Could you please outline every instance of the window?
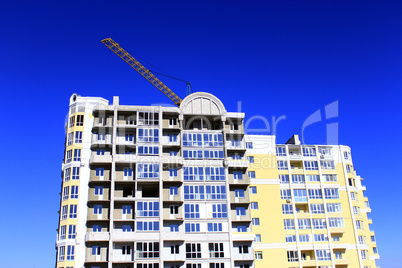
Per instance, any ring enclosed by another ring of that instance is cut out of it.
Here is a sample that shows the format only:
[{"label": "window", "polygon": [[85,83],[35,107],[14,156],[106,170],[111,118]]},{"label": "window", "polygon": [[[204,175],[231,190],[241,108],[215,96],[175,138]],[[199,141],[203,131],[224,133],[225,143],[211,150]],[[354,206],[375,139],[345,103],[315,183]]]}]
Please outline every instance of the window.
[{"label": "window", "polygon": [[321,168],[324,169],[335,169],[335,166],[334,161],[320,161]]},{"label": "window", "polygon": [[186,268],[201,268],[201,264],[200,263],[196,264],[197,263],[193,263],[189,264],[186,264]]},{"label": "window", "polygon": [[377,247],[373,247],[373,252],[374,254],[378,254],[378,252]]},{"label": "window", "polygon": [[203,151],[201,150],[184,150],[183,153],[183,157],[186,159],[202,159],[203,157]]},{"label": "window", "polygon": [[360,210],[361,209],[355,206],[353,206],[353,214],[355,215],[359,215],[360,213],[359,212]]},{"label": "window", "polygon": [[301,183],[305,183],[305,180],[304,175],[292,175],[292,183],[301,184]]},{"label": "window", "polygon": [[350,192],[351,199],[352,201],[356,201],[356,193],[354,192]]},{"label": "window", "polygon": [[67,186],[68,187],[64,187],[63,190],[63,200],[67,200],[69,195],[69,187]]},{"label": "window", "polygon": [[331,152],[331,148],[325,147],[319,147],[318,149],[320,154],[323,155],[329,155],[333,154]]},{"label": "window", "polygon": [[138,129],[138,142],[159,142],[159,130],[157,129]]},{"label": "window", "polygon": [[64,182],[66,182],[70,180],[71,170],[71,168],[67,168],[66,170],[65,168],[64,177]]},{"label": "window", "polygon": [[364,260],[368,259],[367,258],[367,254],[366,250],[362,250],[360,251],[361,253],[361,258]]},{"label": "window", "polygon": [[61,240],[67,239],[66,238],[66,226],[64,225],[60,227],[59,238]]},{"label": "window", "polygon": [[289,175],[279,175],[279,179],[281,184],[289,183]]},{"label": "window", "polygon": [[371,236],[371,241],[372,243],[376,243],[376,241],[375,236]]},{"label": "window", "polygon": [[137,178],[159,178],[159,164],[137,164]]},{"label": "window", "polygon": [[185,204],[185,217],[186,219],[195,218],[200,218],[200,215],[199,204]]},{"label": "window", "polygon": [[316,156],[316,149],[313,147],[303,147],[303,156],[309,157],[313,157]]},{"label": "window", "polygon": [[96,168],[95,173],[96,176],[99,177],[103,178],[104,176],[104,168]]},{"label": "window", "polygon": [[308,190],[309,198],[312,199],[322,199],[322,194],[321,189],[310,189]]},{"label": "window", "polygon": [[171,254],[179,254],[180,253],[179,249],[179,245],[171,245]]},{"label": "window", "polygon": [[66,205],[62,207],[62,218],[60,219],[64,220],[67,219],[67,214],[68,206]]},{"label": "window", "polygon": [[245,216],[246,214],[246,208],[244,207],[236,207],[236,216]]},{"label": "window", "polygon": [[306,191],[305,189],[294,189],[293,192],[293,194],[295,202],[307,202]]},{"label": "window", "polygon": [[261,259],[263,259],[262,252],[263,251],[256,251],[255,254],[255,258],[256,260]]},{"label": "window", "polygon": [[78,167],[73,167],[72,170],[72,180],[79,180],[80,168]]},{"label": "window", "polygon": [[249,249],[248,245],[239,245],[239,253],[242,254],[247,254],[249,253]]},{"label": "window", "polygon": [[282,206],[283,214],[293,214],[293,209],[291,204],[283,204]]},{"label": "window", "polygon": [[324,189],[325,194],[325,198],[328,199],[339,199],[339,194],[338,189],[328,188],[330,189]]},{"label": "window", "polygon": [[222,150],[204,150],[204,158],[207,159],[223,159],[223,155],[224,155]]},{"label": "window", "polygon": [[80,144],[78,143],[82,143],[82,131],[78,131],[76,132],[75,133],[75,143]]},{"label": "window", "polygon": [[73,132],[69,133],[68,132],[67,141],[67,146],[69,146],[73,144]]},{"label": "window", "polygon": [[147,112],[138,112],[139,116],[138,124],[141,125],[159,125],[159,113]]},{"label": "window", "polygon": [[319,175],[306,175],[306,180],[310,182],[319,182],[320,180]]},{"label": "window", "polygon": [[81,161],[81,149],[74,149],[74,156],[73,161]]},{"label": "window", "polygon": [[288,262],[298,262],[299,260],[298,255],[298,251],[287,251],[287,254]]},{"label": "window", "polygon": [[250,186],[249,190],[250,188],[250,194],[257,194],[257,190],[256,186]]},{"label": "window", "polygon": [[310,242],[310,235],[306,234],[302,234],[300,235],[299,236],[299,240],[301,243]]},{"label": "window", "polygon": [[340,228],[344,227],[344,222],[343,218],[331,218],[327,219],[329,220],[329,226],[331,227]]},{"label": "window", "polygon": [[187,259],[196,258],[201,258],[201,244],[199,243],[186,243],[186,257]]},{"label": "window", "polygon": [[340,240],[339,236],[334,236],[332,237],[334,242],[339,242]]},{"label": "window", "polygon": [[323,242],[328,241],[328,237],[327,234],[315,234],[314,237],[315,242]]},{"label": "window", "polygon": [[176,126],[177,124],[177,118],[169,118],[169,126]]},{"label": "window", "polygon": [[261,235],[260,234],[256,234],[255,237],[254,242],[261,242]]},{"label": "window", "polygon": [[123,245],[122,248],[122,255],[131,255],[131,247],[128,245]]},{"label": "window", "polygon": [[170,232],[179,232],[179,225],[177,224],[171,224],[170,227]]},{"label": "window", "polygon": [[178,195],[178,187],[176,186],[171,186],[173,187],[169,187],[169,191],[171,196]]},{"label": "window", "polygon": [[96,155],[105,155],[105,150],[101,149],[99,149],[96,151]]},{"label": "window", "polygon": [[222,134],[203,134],[204,143],[203,143],[205,147],[222,147],[223,145],[223,138]]},{"label": "window", "polygon": [[346,160],[350,160],[351,159],[351,155],[350,152],[344,152],[343,155],[344,155],[344,159]]},{"label": "window", "polygon": [[[206,199],[213,200],[217,200],[226,199],[226,187],[223,185],[207,185],[206,188]],[[243,195],[244,197],[244,192]]]},{"label": "window", "polygon": [[73,199],[78,199],[78,186],[71,186],[71,194],[70,198]]},{"label": "window", "polygon": [[157,146],[138,146],[138,154],[141,155],[158,155],[159,153],[159,147]]},{"label": "window", "polygon": [[222,223],[208,223],[208,232],[221,232],[223,231],[222,227]]},{"label": "window", "polygon": [[292,219],[284,219],[284,224],[285,230],[293,230],[295,229],[294,220]]},{"label": "window", "polygon": [[247,226],[243,225],[238,225],[237,228],[237,232],[247,232]]},{"label": "window", "polygon": [[105,137],[106,137],[105,133],[97,133],[97,141],[105,141]]},{"label": "window", "polygon": [[310,204],[310,210],[312,214],[323,214],[325,212],[324,209],[324,205],[322,204]]},{"label": "window", "polygon": [[254,163],[254,156],[247,156],[247,159],[250,164],[253,163]]},{"label": "window", "polygon": [[95,232],[102,232],[102,226],[100,225],[93,225],[92,227],[92,231]]},{"label": "window", "polygon": [[242,189],[235,189],[235,197],[238,198],[244,198],[244,190]]},{"label": "window", "polygon": [[248,174],[249,178],[254,179],[255,177],[255,171],[249,171]]},{"label": "window", "polygon": [[252,218],[252,225],[257,226],[261,225],[260,224],[259,218]]},{"label": "window", "polygon": [[159,243],[157,242],[137,242],[137,258],[159,258]]},{"label": "window", "polygon": [[159,231],[159,222],[157,221],[144,222],[142,221],[137,221],[137,231]]},{"label": "window", "polygon": [[366,244],[365,241],[366,240],[364,236],[359,235],[358,238],[359,244]]},{"label": "window", "polygon": [[205,170],[205,179],[209,181],[224,181],[225,179],[225,169],[222,167],[206,167]]},{"label": "window", "polygon": [[69,125],[70,129],[72,127],[74,127],[75,123],[75,116],[71,116],[69,120]]},{"label": "window", "polygon": [[286,235],[285,240],[290,243],[291,242],[296,242],[296,236],[294,235]]},{"label": "window", "polygon": [[352,173],[353,169],[352,166],[348,165],[346,165],[346,169],[347,173]]},{"label": "window", "polygon": [[233,172],[234,178],[234,180],[242,180],[243,178],[243,173],[240,171],[235,171]]},{"label": "window", "polygon": [[178,154],[178,152],[176,151],[169,151],[169,156],[177,156]]},{"label": "window", "polygon": [[95,195],[103,195],[103,187],[101,186],[95,186],[94,193],[95,191]]},{"label": "window", "polygon": [[59,246],[59,253],[58,251],[59,256],[58,260],[60,261],[64,261],[65,257],[65,246],[61,246],[60,248]]},{"label": "window", "polygon": [[212,212],[212,217],[215,218],[227,218],[227,205],[225,204],[213,204],[212,207],[213,211]]},{"label": "window", "polygon": [[258,208],[258,202],[251,202],[250,205],[252,210],[257,210]]},{"label": "window", "polygon": [[175,167],[174,169],[169,169],[169,177],[171,178],[179,176],[178,175],[178,171]]},{"label": "window", "polygon": [[66,163],[70,163],[72,159],[72,150],[68,150],[66,153]]},{"label": "window", "polygon": [[288,168],[287,161],[283,161],[279,160],[281,161],[277,161],[278,169],[279,170],[288,170]]},{"label": "window", "polygon": [[311,229],[310,219],[306,219],[304,218],[302,219],[298,219],[299,230],[300,229]]},{"label": "window", "polygon": [[171,215],[178,215],[179,213],[179,206],[177,205],[171,205],[169,206],[170,214]]},{"label": "window", "polygon": [[183,146],[197,147],[201,147],[202,145],[202,134],[194,133],[184,133],[183,136]]},{"label": "window", "polygon": [[123,205],[122,208],[122,213],[128,215],[126,214],[131,214],[131,205]]},{"label": "window", "polygon": [[69,225],[68,238],[69,239],[75,239],[76,237],[76,225]]},{"label": "window", "polygon": [[313,228],[316,229],[326,229],[326,220],[324,219],[312,219],[313,224]]},{"label": "window", "polygon": [[355,221],[356,225],[357,230],[358,229],[362,229],[362,224],[360,220],[357,220]]},{"label": "window", "polygon": [[77,218],[77,205],[70,205],[69,219],[70,218]]},{"label": "window", "polygon": [[209,243],[209,257],[212,258],[224,258],[224,247],[223,243]]},{"label": "window", "polygon": [[200,181],[204,180],[203,169],[202,167],[184,167],[184,180],[187,181],[200,180]]},{"label": "window", "polygon": [[337,175],[335,174],[326,174],[321,176],[323,176],[323,181],[328,182],[337,182]]},{"label": "window", "polygon": [[318,166],[317,161],[304,161],[304,166],[306,170],[318,170]]},{"label": "window", "polygon": [[241,145],[241,141],[237,139],[232,139],[231,142],[231,146],[235,147],[239,147]]},{"label": "window", "polygon": [[331,259],[331,255],[329,250],[316,250],[316,257],[318,261],[332,260]]},{"label": "window", "polygon": [[169,134],[169,142],[173,143],[177,142],[177,135],[175,135],[171,134],[170,136]]},{"label": "window", "polygon": [[238,154],[234,154],[231,156],[233,160],[241,160],[242,159],[242,155]]},{"label": "window", "polygon": [[239,123],[231,123],[231,128],[229,129],[237,131],[239,130]]},{"label": "window", "polygon": [[291,199],[291,191],[288,189],[282,189],[284,190],[280,190],[281,194],[281,199]]},{"label": "window", "polygon": [[246,148],[248,149],[252,149],[253,147],[253,143],[251,142],[246,142]]},{"label": "window", "polygon": [[103,210],[103,209],[102,205],[94,205],[94,213],[95,215],[100,214],[102,214]]},{"label": "window", "polygon": [[159,202],[154,202],[150,201],[146,202],[145,201],[143,202],[137,202],[137,216],[140,217],[159,217]]},{"label": "window", "polygon": [[134,116],[130,116],[126,118],[125,121],[126,125],[134,125],[136,124],[136,120]]},{"label": "window", "polygon": [[92,246],[92,255],[100,255],[101,247],[99,246]]},{"label": "window", "polygon": [[83,126],[84,119],[84,115],[77,115],[76,127],[77,126]]},{"label": "window", "polygon": [[200,200],[205,199],[204,188],[204,186],[196,185],[185,185],[184,188],[184,199],[187,200]]},{"label": "window", "polygon": [[279,156],[286,156],[286,148],[284,147],[276,147],[276,155]]},{"label": "window", "polygon": [[200,223],[186,223],[185,226],[185,232],[200,232]]},{"label": "window", "polygon": [[131,232],[132,230],[132,229],[131,225],[122,225],[122,231],[125,232]]}]

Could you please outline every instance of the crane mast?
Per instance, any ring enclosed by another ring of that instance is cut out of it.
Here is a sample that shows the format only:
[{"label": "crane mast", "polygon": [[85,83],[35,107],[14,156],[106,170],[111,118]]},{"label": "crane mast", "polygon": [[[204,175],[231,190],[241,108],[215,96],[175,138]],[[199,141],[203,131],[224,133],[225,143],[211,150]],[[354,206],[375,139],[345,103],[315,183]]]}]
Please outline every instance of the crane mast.
[{"label": "crane mast", "polygon": [[144,77],[169,98],[176,104],[174,105],[180,106],[182,99],[179,97],[153,74],[139,62],[126,51],[117,43],[110,38],[100,41],[105,45],[121,58],[128,64]]}]

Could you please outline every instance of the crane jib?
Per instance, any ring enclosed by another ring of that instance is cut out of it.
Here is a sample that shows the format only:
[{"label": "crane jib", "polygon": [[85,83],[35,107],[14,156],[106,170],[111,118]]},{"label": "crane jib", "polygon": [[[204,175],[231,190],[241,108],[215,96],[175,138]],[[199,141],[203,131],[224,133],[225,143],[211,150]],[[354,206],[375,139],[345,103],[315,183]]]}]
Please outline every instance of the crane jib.
[{"label": "crane jib", "polygon": [[175,105],[179,106],[182,100],[180,97],[179,97],[162,82],[146,68],[126,51],[117,43],[110,38],[100,41],[104,44],[133,68],[145,78],[150,82],[163,93],[175,103]]}]

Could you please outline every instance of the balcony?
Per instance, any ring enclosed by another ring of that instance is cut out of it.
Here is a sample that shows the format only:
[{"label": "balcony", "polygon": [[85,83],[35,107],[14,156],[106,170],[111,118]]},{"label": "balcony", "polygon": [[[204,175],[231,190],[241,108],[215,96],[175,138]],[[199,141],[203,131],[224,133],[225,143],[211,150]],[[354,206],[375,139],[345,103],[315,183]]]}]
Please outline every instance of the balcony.
[{"label": "balcony", "polygon": [[249,162],[245,159],[237,160],[231,159],[227,159],[225,164],[229,165],[228,166],[228,167],[235,168],[248,168],[249,164]]},{"label": "balcony", "polygon": [[247,241],[251,242],[254,241],[255,237],[255,234],[234,234],[232,235],[233,241]]},{"label": "balcony", "polygon": [[335,259],[335,264],[338,265],[348,265],[349,263],[349,259]]},{"label": "balcony", "polygon": [[240,185],[248,185],[250,184],[250,180],[248,176],[246,175],[248,174],[243,174],[242,179],[235,179],[233,174],[229,174],[229,184]]},{"label": "balcony", "polygon": [[163,239],[166,241],[184,241],[186,236],[184,232],[163,232]]},{"label": "balcony", "polygon": [[244,142],[232,143],[233,142],[229,140],[229,141],[226,142],[226,149],[229,150],[239,150],[244,151],[246,150],[245,145],[245,143]]},{"label": "balcony", "polygon": [[333,233],[345,233],[345,228],[343,227],[330,227],[330,232]]},{"label": "balcony", "polygon": [[111,135],[106,135],[105,134],[104,139],[98,139],[98,135],[97,134],[93,134],[92,137],[92,141],[91,146],[98,146],[102,145],[104,146],[109,145],[109,147],[112,143],[112,139]]},{"label": "balcony", "polygon": [[316,260],[312,259],[306,259],[302,260],[302,265],[305,266],[315,266],[316,264]]},{"label": "balcony", "polygon": [[85,241],[87,242],[89,242],[94,241],[92,242],[101,241],[109,241],[110,237],[109,232],[87,232],[85,235]]},{"label": "balcony", "polygon": [[100,164],[104,164],[113,162],[112,161],[112,156],[110,155],[100,155],[92,154],[90,158],[90,164],[96,164],[94,163]]},{"label": "balcony", "polygon": [[162,158],[162,160],[164,164],[175,165],[183,165],[184,162],[183,157],[179,156],[174,156],[164,155]]}]

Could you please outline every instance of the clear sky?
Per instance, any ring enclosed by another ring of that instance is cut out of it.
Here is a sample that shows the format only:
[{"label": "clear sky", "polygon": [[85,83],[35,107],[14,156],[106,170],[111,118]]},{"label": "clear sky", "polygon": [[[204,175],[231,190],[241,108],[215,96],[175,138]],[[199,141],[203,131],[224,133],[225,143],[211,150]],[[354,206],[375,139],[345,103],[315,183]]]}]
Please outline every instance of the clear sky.
[{"label": "clear sky", "polygon": [[[373,218],[381,259],[378,263],[383,267],[400,267],[400,252],[401,230],[396,231],[402,220],[402,204],[398,189],[402,188],[401,155],[401,138],[402,5],[402,1],[20,1],[2,0],[0,4],[0,84],[3,114],[2,119],[0,166],[0,209],[1,213],[0,230],[0,267],[55,267],[55,244],[60,196],[61,174],[65,134],[64,125],[69,96],[75,92],[83,96],[97,96],[112,100],[113,95],[119,95],[121,104],[148,105],[158,103],[171,103],[167,98],[101,43],[102,39],[111,37],[133,55],[138,56],[168,73],[191,82],[194,91],[207,91],[221,99],[229,111],[236,111],[239,102],[248,119],[258,114],[267,118],[286,116],[277,126],[277,141],[282,144],[293,134],[301,134],[302,125],[309,115],[335,101],[339,101],[339,116],[315,124],[305,129],[305,143],[326,143],[325,127],[327,123],[339,123],[339,143],[351,146],[355,167],[364,180],[373,212],[369,217]],[[160,76],[162,80],[181,97],[185,97],[185,84]]]}]

